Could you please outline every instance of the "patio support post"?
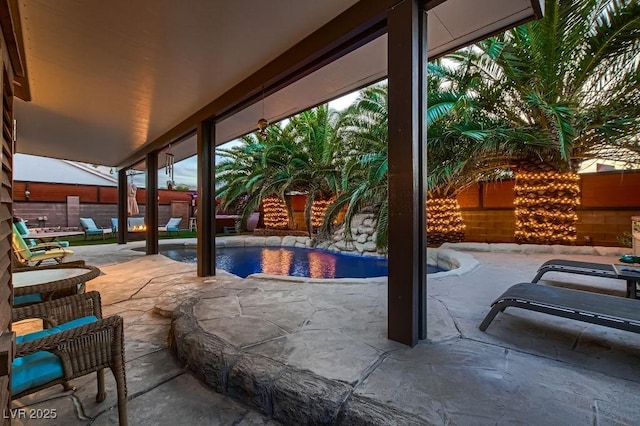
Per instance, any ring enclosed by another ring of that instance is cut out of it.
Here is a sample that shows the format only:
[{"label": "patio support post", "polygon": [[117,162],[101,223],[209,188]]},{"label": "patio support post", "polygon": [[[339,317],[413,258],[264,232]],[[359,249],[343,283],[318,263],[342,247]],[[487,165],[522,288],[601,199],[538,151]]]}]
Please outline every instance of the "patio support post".
[{"label": "patio support post", "polygon": [[197,130],[198,185],[197,229],[198,247],[198,264],[197,268],[198,276],[215,276],[215,212],[216,208],[215,201],[215,124],[213,120],[207,120],[199,123]]},{"label": "patio support post", "polygon": [[154,151],[146,155],[146,197],[145,214],[146,236],[146,255],[158,254],[158,168],[158,152]]},{"label": "patio support post", "polygon": [[117,234],[118,244],[126,244],[128,235],[127,232],[127,207],[128,203],[127,194],[128,187],[127,176],[127,169],[123,168],[118,171],[118,194],[117,215],[118,225]]},{"label": "patio support post", "polygon": [[412,346],[416,345],[419,339],[426,339],[426,145],[426,13],[422,0],[404,0],[388,11],[388,106],[389,110],[388,159],[389,240],[388,247],[388,338]]}]

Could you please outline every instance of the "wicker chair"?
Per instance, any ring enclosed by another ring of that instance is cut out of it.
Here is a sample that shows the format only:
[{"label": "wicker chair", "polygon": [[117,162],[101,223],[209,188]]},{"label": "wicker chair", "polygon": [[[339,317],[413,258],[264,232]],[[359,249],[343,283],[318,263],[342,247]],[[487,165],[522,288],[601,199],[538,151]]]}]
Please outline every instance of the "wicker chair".
[{"label": "wicker chair", "polygon": [[[93,291],[42,303],[12,309],[12,322],[33,318],[42,319],[47,330],[38,333],[49,331],[49,335],[29,340],[26,334],[16,346],[16,357],[23,357],[40,352],[47,351],[57,356],[61,361],[63,375],[45,383],[37,385],[13,394],[11,399],[16,399],[60,383],[67,390],[72,389],[66,382],[93,372],[97,372],[97,389],[96,402],[103,402],[106,397],[103,368],[110,368],[116,380],[119,420],[119,425],[127,425],[127,395],[124,356],[123,333],[123,319],[118,316],[111,316],[103,319],[99,292]],[[64,324],[74,320],[78,321],[94,315],[97,319],[79,326],[65,329]],[[61,331],[51,331],[51,327],[60,326]]]}]

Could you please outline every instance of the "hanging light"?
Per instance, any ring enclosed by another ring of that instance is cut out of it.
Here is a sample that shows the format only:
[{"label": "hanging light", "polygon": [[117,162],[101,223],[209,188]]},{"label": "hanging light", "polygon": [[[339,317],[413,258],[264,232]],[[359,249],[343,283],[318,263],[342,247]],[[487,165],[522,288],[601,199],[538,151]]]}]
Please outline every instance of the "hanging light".
[{"label": "hanging light", "polygon": [[269,123],[264,117],[265,102],[264,85],[262,88],[262,114],[263,118],[260,118],[257,123],[258,131],[258,133],[261,137],[266,138],[267,134],[266,130],[269,125]]}]

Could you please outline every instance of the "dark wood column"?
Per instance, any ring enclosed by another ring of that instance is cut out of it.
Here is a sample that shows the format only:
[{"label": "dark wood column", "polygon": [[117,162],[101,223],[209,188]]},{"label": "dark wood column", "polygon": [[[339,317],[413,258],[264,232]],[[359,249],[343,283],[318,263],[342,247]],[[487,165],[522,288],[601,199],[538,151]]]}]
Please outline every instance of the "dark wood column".
[{"label": "dark wood column", "polygon": [[118,244],[126,244],[128,235],[127,230],[128,198],[127,199],[128,189],[127,168],[119,169],[118,176],[118,200],[117,209],[118,227],[117,234]]},{"label": "dark wood column", "polygon": [[215,124],[212,119],[199,123],[197,130],[198,183],[197,231],[198,245],[198,276],[215,276],[215,173]]},{"label": "dark wood column", "polygon": [[146,155],[146,199],[145,214],[146,236],[146,254],[158,254],[158,166],[158,153],[155,151]]},{"label": "dark wood column", "polygon": [[389,170],[389,219],[388,338],[412,346],[426,336],[426,223],[425,219],[426,169],[426,16],[422,0],[404,0],[388,11],[388,59],[389,125],[388,148]]}]

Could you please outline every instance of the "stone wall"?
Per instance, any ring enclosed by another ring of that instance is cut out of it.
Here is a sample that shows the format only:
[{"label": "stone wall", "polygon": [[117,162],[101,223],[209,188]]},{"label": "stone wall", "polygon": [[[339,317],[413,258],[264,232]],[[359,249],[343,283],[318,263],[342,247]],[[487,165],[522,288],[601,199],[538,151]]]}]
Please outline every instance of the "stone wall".
[{"label": "stone wall", "polygon": [[344,224],[336,229],[329,240],[325,240],[317,239],[315,243],[316,248],[368,256],[385,256],[384,252],[378,251],[375,241],[377,234],[374,214],[358,214],[354,216],[351,225],[351,240],[345,239]]},{"label": "stone wall", "polygon": [[[631,216],[640,215],[640,210],[624,209],[590,209],[580,208],[577,212],[578,216],[577,229],[577,241],[576,245],[619,246],[618,236],[631,230]],[[515,215],[513,209],[463,209],[462,214],[466,227],[465,242],[499,243],[515,243],[514,235],[515,229]]]}]

